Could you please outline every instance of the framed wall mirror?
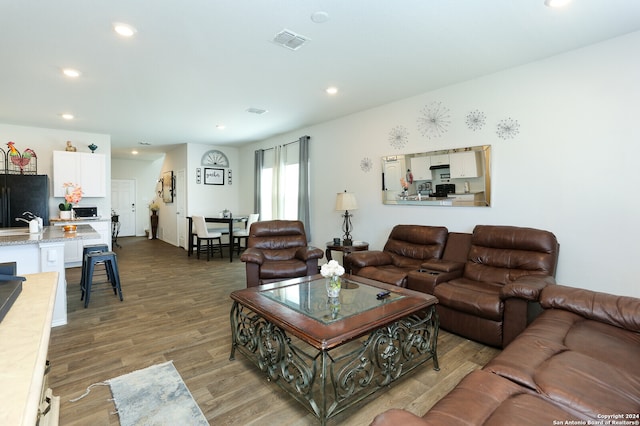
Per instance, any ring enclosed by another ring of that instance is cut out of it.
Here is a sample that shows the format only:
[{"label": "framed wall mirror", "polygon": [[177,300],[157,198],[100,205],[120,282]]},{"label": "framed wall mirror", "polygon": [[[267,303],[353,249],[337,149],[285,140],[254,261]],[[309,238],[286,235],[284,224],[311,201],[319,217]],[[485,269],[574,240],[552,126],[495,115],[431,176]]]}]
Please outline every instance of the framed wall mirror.
[{"label": "framed wall mirror", "polygon": [[174,195],[173,178],[173,171],[167,171],[162,174],[162,180],[161,178],[162,186],[162,198],[164,203],[172,203]]},{"label": "framed wall mirror", "polygon": [[438,206],[487,207],[491,205],[491,145],[484,145],[444,150],[382,157],[382,200],[384,204]]}]

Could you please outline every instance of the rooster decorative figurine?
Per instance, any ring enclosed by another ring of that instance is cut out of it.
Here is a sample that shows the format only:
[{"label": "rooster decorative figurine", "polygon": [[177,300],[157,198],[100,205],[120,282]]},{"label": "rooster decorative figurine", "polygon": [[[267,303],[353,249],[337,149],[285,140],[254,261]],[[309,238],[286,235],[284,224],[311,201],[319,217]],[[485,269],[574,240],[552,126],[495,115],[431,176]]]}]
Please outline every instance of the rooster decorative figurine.
[{"label": "rooster decorative figurine", "polygon": [[11,141],[7,143],[9,151],[8,155],[10,159],[11,163],[19,167],[22,175],[24,169],[30,162],[32,158],[37,158],[36,153],[32,149],[28,148],[21,154],[15,147],[15,143]]}]

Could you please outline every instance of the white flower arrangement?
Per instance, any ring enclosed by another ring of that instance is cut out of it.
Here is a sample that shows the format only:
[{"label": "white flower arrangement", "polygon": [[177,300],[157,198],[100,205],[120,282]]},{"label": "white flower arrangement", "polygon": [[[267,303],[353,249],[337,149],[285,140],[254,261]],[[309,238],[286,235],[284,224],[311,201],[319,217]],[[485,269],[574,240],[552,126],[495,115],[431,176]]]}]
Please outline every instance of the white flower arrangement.
[{"label": "white flower arrangement", "polygon": [[345,269],[335,260],[332,260],[327,263],[323,264],[320,272],[322,276],[328,278],[339,277],[345,273]]}]

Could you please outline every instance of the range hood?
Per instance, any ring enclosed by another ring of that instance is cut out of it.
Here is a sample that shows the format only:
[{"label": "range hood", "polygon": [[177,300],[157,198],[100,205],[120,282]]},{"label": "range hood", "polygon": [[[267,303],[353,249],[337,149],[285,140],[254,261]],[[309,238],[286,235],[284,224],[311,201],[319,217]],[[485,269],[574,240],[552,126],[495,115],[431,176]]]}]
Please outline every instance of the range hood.
[{"label": "range hood", "polygon": [[429,170],[447,169],[451,168],[449,164],[442,164],[440,165],[436,165],[430,166]]}]

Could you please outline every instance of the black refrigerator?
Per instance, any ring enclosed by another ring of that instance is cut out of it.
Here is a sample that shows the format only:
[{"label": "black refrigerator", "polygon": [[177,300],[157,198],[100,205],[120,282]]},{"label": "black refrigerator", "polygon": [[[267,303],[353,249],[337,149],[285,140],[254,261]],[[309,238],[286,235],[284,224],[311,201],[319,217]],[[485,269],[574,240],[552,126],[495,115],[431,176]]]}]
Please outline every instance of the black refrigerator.
[{"label": "black refrigerator", "polygon": [[6,174],[0,176],[0,227],[4,228],[9,227],[16,227],[27,226],[28,224],[24,222],[15,220],[14,218],[23,217],[23,213],[29,211],[35,215],[42,218],[44,225],[49,225],[49,184],[47,175],[12,175]]}]

